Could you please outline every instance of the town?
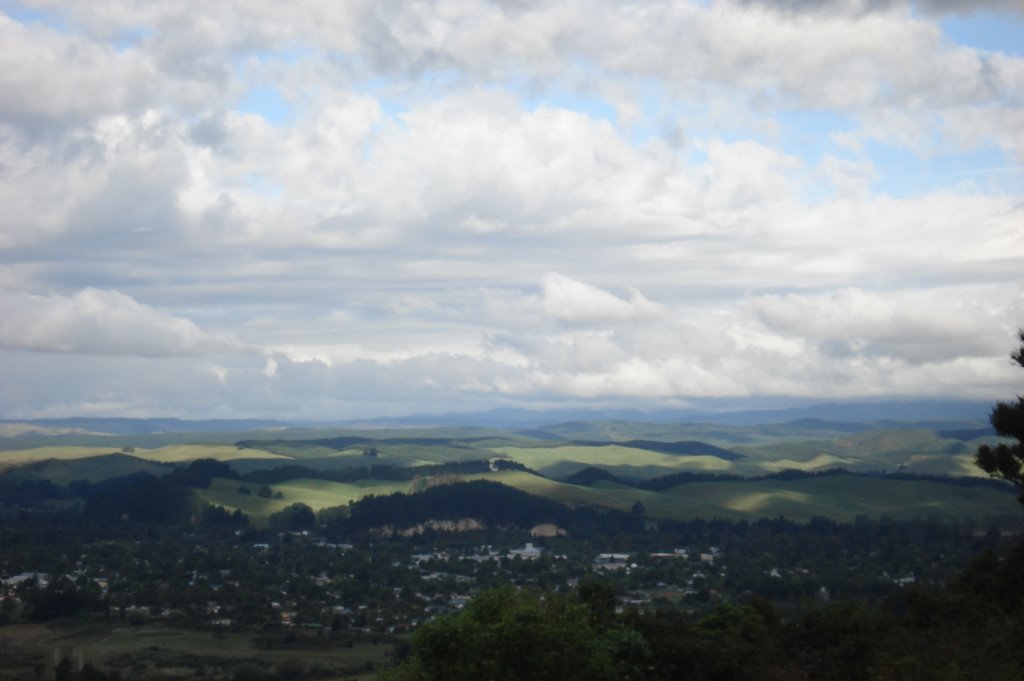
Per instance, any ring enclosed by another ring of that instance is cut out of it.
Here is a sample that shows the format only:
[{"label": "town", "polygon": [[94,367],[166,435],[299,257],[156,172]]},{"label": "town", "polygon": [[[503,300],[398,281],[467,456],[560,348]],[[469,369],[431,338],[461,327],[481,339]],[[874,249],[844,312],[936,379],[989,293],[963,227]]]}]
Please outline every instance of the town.
[{"label": "town", "polygon": [[[674,608],[697,613],[714,603],[756,593],[794,607],[804,600],[884,594],[919,581],[938,583],[982,546],[997,546],[1001,534],[964,523],[862,521],[852,527],[823,520],[805,526],[778,520],[736,524],[697,521],[675,533],[656,532],[638,536],[544,537],[481,530],[353,543],[328,539],[316,529],[278,533],[248,528],[228,532],[189,528],[78,528],[80,541],[55,547],[47,541],[46,518],[3,526],[4,545],[12,548],[0,558],[3,582],[1,622],[9,623],[24,619],[39,621],[87,613],[106,619],[137,624],[160,619],[184,626],[258,632],[293,629],[324,637],[408,633],[433,616],[461,609],[478,591],[501,584],[540,590],[573,590],[583,580],[604,580],[615,585],[619,608]],[[813,534],[820,540],[810,544],[799,539]],[[855,536],[866,538],[860,548]]]}]

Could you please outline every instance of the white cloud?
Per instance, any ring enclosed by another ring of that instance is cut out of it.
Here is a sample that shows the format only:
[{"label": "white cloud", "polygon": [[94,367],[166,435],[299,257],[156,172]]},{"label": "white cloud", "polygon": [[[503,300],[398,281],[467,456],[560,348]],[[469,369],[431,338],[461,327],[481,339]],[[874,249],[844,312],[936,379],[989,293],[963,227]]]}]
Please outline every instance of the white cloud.
[{"label": "white cloud", "polygon": [[36,143],[13,134],[0,134],[0,149],[7,169],[6,181],[0,184],[0,196],[6,208],[0,219],[0,248],[45,244],[51,239],[60,238],[62,246],[80,240],[96,250],[146,248],[174,233],[180,225],[175,195],[187,176],[177,124],[154,111],[145,111],[135,116],[119,115],[103,116],[47,143]]},{"label": "white cloud", "polygon": [[827,359],[887,357],[913,365],[918,365],[982,357],[986,358],[999,357],[1005,353],[1010,321],[1017,310],[1005,303],[995,303],[1006,295],[990,289],[975,290],[969,298],[964,290],[952,291],[946,288],[926,291],[873,293],[853,288],[845,288],[826,295],[760,296],[749,301],[750,308],[768,328],[783,336],[802,338],[815,345]]},{"label": "white cloud", "polygon": [[634,289],[630,290],[628,300],[618,297],[604,290],[575,280],[555,272],[544,275],[542,286],[541,306],[545,314],[559,320],[576,323],[600,324],[606,322],[640,321],[658,316],[662,310],[658,305],[648,300],[638,291]]},{"label": "white cloud", "polygon": [[137,110],[153,97],[157,87],[156,72],[140,55],[119,53],[110,46],[81,37],[68,35],[37,25],[29,27],[0,14],[0,117],[7,122],[32,129],[86,122],[98,116]]},{"label": "white cloud", "polygon": [[173,316],[138,302],[123,293],[89,288],[70,295],[53,294],[42,296],[20,293],[0,293],[0,306],[5,310],[0,325],[0,346],[10,349],[117,356],[159,357],[237,352],[244,347],[229,334],[206,332],[189,319]]}]

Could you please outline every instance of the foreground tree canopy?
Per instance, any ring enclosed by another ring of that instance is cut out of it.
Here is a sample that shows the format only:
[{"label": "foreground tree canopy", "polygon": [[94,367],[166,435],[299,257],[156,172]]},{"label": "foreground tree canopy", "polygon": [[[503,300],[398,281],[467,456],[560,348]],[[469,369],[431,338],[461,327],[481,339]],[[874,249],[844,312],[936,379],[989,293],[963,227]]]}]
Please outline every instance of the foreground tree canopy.
[{"label": "foreground tree canopy", "polygon": [[582,582],[574,593],[541,592],[503,587],[479,593],[463,611],[425,623],[415,633],[409,653],[400,666],[379,673],[380,681],[516,681],[520,680],[587,681],[810,681],[820,679],[847,681],[959,679],[986,680],[1019,679],[1024,663],[1019,631],[1024,624],[1024,593],[1017,586],[1024,567],[1024,543],[1002,554],[984,553],[943,589],[911,587],[878,602],[806,603],[800,612],[785,619],[767,600],[755,596],[741,604],[723,603],[699,619],[677,610],[617,611],[614,586],[601,582]]},{"label": "foreground tree canopy", "polygon": [[[990,475],[1013,482],[1020,489],[1019,501],[1024,505],[1024,397],[1018,396],[1016,402],[998,402],[991,413],[990,422],[1000,436],[1016,439],[1016,443],[1010,444],[1000,443],[993,447],[986,445],[980,447],[975,458],[976,464]],[[1019,329],[1018,338],[1021,344],[1010,356],[1015,363],[1024,369],[1024,329]]]}]

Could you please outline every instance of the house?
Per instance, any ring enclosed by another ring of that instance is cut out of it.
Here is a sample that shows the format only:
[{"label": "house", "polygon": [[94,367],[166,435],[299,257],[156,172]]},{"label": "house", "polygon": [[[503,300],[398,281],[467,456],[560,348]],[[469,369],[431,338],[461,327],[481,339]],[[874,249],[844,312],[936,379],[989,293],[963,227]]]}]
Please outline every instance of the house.
[{"label": "house", "polygon": [[626,553],[600,553],[594,560],[593,565],[595,569],[606,570],[619,570],[629,567],[629,562],[630,554]]},{"label": "house", "polygon": [[38,587],[45,587],[49,584],[50,576],[48,573],[36,572],[24,572],[2,581],[5,586],[17,586],[27,581],[34,579]]},{"label": "house", "polygon": [[534,546],[532,542],[527,542],[524,548],[518,549],[511,549],[508,554],[509,559],[517,557],[528,560],[534,560],[542,556],[543,550]]}]

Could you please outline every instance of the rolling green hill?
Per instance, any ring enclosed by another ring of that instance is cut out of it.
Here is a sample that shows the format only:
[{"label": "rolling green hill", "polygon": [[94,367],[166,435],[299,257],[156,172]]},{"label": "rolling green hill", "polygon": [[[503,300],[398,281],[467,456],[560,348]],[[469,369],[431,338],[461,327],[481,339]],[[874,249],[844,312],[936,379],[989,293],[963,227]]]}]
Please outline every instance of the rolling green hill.
[{"label": "rolling green hill", "polygon": [[74,481],[83,480],[93,483],[142,472],[157,476],[165,475],[172,470],[171,466],[138,458],[130,455],[116,453],[67,459],[44,459],[11,469],[4,475],[12,480],[46,480],[59,485],[66,485]]},{"label": "rolling green hill", "polygon": [[959,517],[984,518],[1019,513],[1019,505],[1008,487],[1004,490],[996,490],[985,487],[961,487],[924,480],[890,480],[848,474],[816,477],[796,480],[695,483],[673,487],[664,493],[691,502],[700,502],[757,517],[784,517],[796,520],[808,520],[816,515],[842,521],[851,521],[860,515],[871,517],[889,516],[895,519],[938,517],[946,518]]},{"label": "rolling green hill", "polygon": [[285,458],[280,455],[268,451],[253,449],[240,449],[233,445],[221,444],[184,444],[150,448],[132,448],[128,451],[101,447],[79,446],[50,446],[27,449],[0,451],[0,467],[18,466],[51,459],[62,460],[70,460],[94,457],[115,453],[129,454],[136,458],[149,460],[155,462],[185,462],[205,458],[211,458],[223,461],[245,458]]},{"label": "rolling green hill", "polygon": [[[619,482],[599,481],[589,486],[567,484],[524,471],[498,471],[480,474],[440,476],[439,483],[481,479],[499,482],[527,493],[573,505],[605,506],[628,512],[639,501],[648,517],[672,519],[733,519],[782,516],[803,522],[817,516],[850,522],[858,516],[904,519],[935,517],[980,519],[1014,515],[1020,509],[1010,489],[961,486],[926,480],[894,480],[847,474],[826,475],[793,480],[767,479],[682,484],[659,492],[640,489]],[[237,494],[238,480],[216,480],[210,489],[198,492],[205,501],[249,513],[257,525],[263,524],[268,516],[299,500],[315,509],[348,504],[369,494],[380,495],[413,491],[412,483],[366,480],[353,484],[301,479],[270,487],[284,495],[284,499],[265,499]]]},{"label": "rolling green hill", "polygon": [[504,471],[465,477],[469,479],[488,479],[515,487],[523,491],[570,504],[586,504],[611,507],[628,512],[638,500],[644,505],[646,515],[656,518],[687,519],[692,518],[728,518],[739,519],[747,514],[698,498],[690,499],[672,495],[638,489],[614,483],[601,482],[589,487],[566,484],[520,471]]},{"label": "rolling green hill", "polygon": [[[49,438],[34,434],[46,446],[13,448],[12,442],[27,442],[22,435],[0,439],[0,469],[8,469],[8,479],[46,480],[63,485],[75,480],[99,481],[142,471],[161,476],[169,466],[207,457],[230,463],[240,475],[287,465],[302,465],[305,474],[272,487],[285,498],[268,499],[238,494],[239,481],[220,480],[199,494],[208,502],[249,513],[258,522],[291,503],[302,501],[315,509],[344,505],[363,496],[411,489],[411,482],[331,482],[315,479],[318,471],[350,471],[334,479],[355,480],[375,466],[397,468],[500,459],[512,460],[534,472],[498,470],[475,475],[571,504],[594,504],[629,510],[639,500],[648,516],[666,518],[784,516],[803,519],[818,515],[848,520],[860,515],[907,517],[936,515],[982,517],[1013,512],[1012,496],[993,488],[955,487],[930,480],[887,480],[861,475],[765,480],[765,474],[792,471],[818,472],[839,468],[855,473],[899,472],[934,475],[981,476],[971,460],[978,444],[999,441],[975,423],[930,424],[926,427],[900,428],[887,424],[851,424],[806,419],[797,423],[747,427],[703,424],[652,424],[622,421],[568,422],[526,432],[493,428],[283,429],[245,433],[246,438],[225,443],[225,433],[213,433],[206,442],[196,433],[145,434],[153,446],[129,445],[130,455],[94,442],[122,442],[125,437],[64,432]],[[700,482],[655,491],[630,487],[630,482],[684,472],[725,474],[756,479]],[[594,480],[589,486],[556,481],[593,466],[616,476],[614,480]],[[378,477],[395,477],[378,467]],[[441,475],[438,480],[457,479],[459,475]]]},{"label": "rolling green hill", "polygon": [[527,492],[569,503],[583,503],[608,506],[628,511],[636,501],[641,501],[649,517],[681,519],[697,518],[784,517],[796,520],[808,520],[816,515],[850,522],[859,515],[874,517],[888,516],[898,519],[937,517],[961,517],[984,518],[1018,513],[1019,506],[1009,488],[963,487],[924,480],[892,480],[853,475],[832,475],[793,480],[763,480],[691,483],[677,486],[661,492],[643,490],[613,482],[601,481],[589,487],[560,483],[517,470],[466,477],[489,479],[505,483]]}]

